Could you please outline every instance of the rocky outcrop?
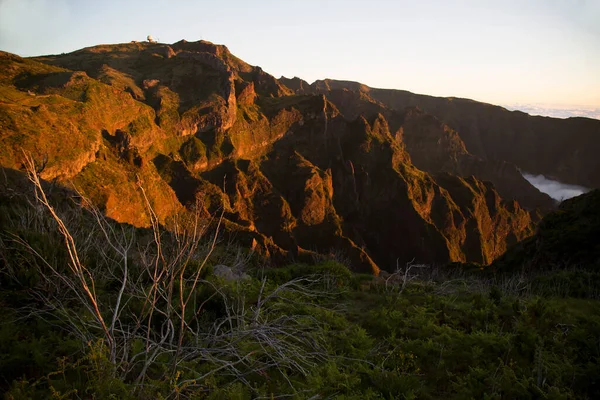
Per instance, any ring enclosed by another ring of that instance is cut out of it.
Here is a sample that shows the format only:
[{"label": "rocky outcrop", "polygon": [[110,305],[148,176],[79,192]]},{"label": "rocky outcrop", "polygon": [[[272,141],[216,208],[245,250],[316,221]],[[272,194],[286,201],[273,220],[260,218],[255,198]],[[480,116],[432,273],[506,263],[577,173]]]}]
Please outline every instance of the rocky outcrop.
[{"label": "rocky outcrop", "polygon": [[219,264],[213,267],[213,271],[214,275],[223,279],[227,281],[236,281],[245,280],[250,278],[250,276],[242,271],[240,268],[231,267],[221,264]]},{"label": "rocky outcrop", "polygon": [[[386,120],[394,137],[410,156],[411,162],[420,169],[430,173],[446,172],[465,177],[474,176],[481,180],[491,181],[502,197],[508,200],[517,199],[520,204],[531,210],[539,209],[543,211],[555,208],[555,202],[547,195],[541,192],[525,180],[515,165],[501,160],[487,160],[469,153],[459,133],[442,122],[438,118],[415,107],[409,107],[401,112],[389,109],[383,104],[373,99],[364,91],[366,87],[357,83],[349,86],[356,91],[345,88],[340,89],[336,87],[348,82],[325,81],[320,86],[328,100],[334,103],[343,115],[350,120],[364,115],[374,119],[378,116]],[[322,88],[330,88],[327,92]]]},{"label": "rocky outcrop", "polygon": [[456,98],[445,98],[414,94],[408,91],[371,88],[356,82],[326,80],[313,83],[312,88],[323,92],[335,89],[346,89],[361,93],[393,110],[402,111],[408,107],[418,107],[424,111],[435,116],[459,134],[469,152],[485,160],[497,161],[502,160],[512,164],[525,171],[536,174],[541,174],[559,181],[591,188],[600,188],[600,175],[596,173],[600,168],[600,159],[596,155],[600,153],[600,121],[586,118],[571,118],[563,119],[533,116],[517,111],[511,112],[501,107],[466,99]]},{"label": "rocky outcrop", "polygon": [[255,67],[251,73],[241,74],[243,79],[254,82],[256,93],[262,96],[269,97],[279,97],[289,95],[294,93],[290,89],[283,85],[275,78],[271,75],[265,72],[259,67]]},{"label": "rocky outcrop", "polygon": [[223,73],[230,73],[231,69],[222,59],[215,55],[207,52],[201,52],[181,51],[176,53],[176,57],[186,59],[190,59],[207,65],[217,71]]},{"label": "rocky outcrop", "polygon": [[461,176],[475,176],[483,180],[492,182],[495,188],[504,199],[513,199],[518,200],[519,204],[531,210],[536,210],[543,214],[556,208],[557,202],[545,193],[541,192],[527,181],[515,165],[505,161],[494,161],[484,160],[475,156],[470,155],[461,158],[458,168],[453,172]]},{"label": "rocky outcrop", "polygon": [[[74,159],[67,162],[53,163],[41,171],[40,176],[44,179],[49,180],[60,179],[64,180],[73,178],[85,168],[89,164],[95,161],[100,146],[100,142],[92,142],[90,150],[78,152]],[[47,156],[46,154],[40,157],[43,158]]]},{"label": "rocky outcrop", "polygon": [[141,167],[144,162],[139,149],[132,144],[132,135],[119,129],[112,135],[104,130],[102,133],[103,138],[110,144],[117,156],[126,161],[130,164],[139,167]]},{"label": "rocky outcrop", "polygon": [[254,87],[254,83],[250,82],[240,81],[238,85],[236,82],[236,95],[238,104],[243,105],[249,105],[254,103],[257,97]]},{"label": "rocky outcrop", "polygon": [[231,54],[227,47],[223,45],[219,45],[203,40],[193,42],[189,42],[185,40],[178,41],[171,46],[175,52],[185,51],[195,53],[207,53],[212,54],[224,62],[233,70],[237,72],[251,72],[255,68]]},{"label": "rocky outcrop", "polygon": [[[221,85],[218,89],[217,93],[225,102],[221,102],[219,98],[216,105],[210,104],[205,107],[192,111],[188,110],[188,119],[184,118],[182,133],[184,135],[195,134],[207,131],[213,129],[224,131],[232,127],[236,119],[237,105],[235,92],[234,75],[228,65],[222,60],[213,54],[205,52],[195,52],[181,51],[175,55],[180,58],[193,60],[206,65],[220,73]],[[210,107],[210,111],[206,110]]]},{"label": "rocky outcrop", "polygon": [[297,77],[289,78],[283,76],[279,78],[279,82],[288,88],[296,94],[304,94],[302,95],[311,94],[315,94],[309,83]]},{"label": "rocky outcrop", "polygon": [[412,162],[419,168],[430,173],[446,172],[465,177],[474,176],[481,180],[489,181],[493,183],[495,187],[504,199],[515,199],[522,205],[530,209],[550,210],[555,206],[555,202],[546,194],[541,192],[530,184],[521,174],[515,165],[502,160],[487,160],[469,153],[459,133],[440,121],[439,119],[416,108],[406,108],[403,121],[399,133],[400,137],[411,157]]},{"label": "rocky outcrop", "polygon": [[527,271],[534,271],[558,269],[599,270],[600,266],[600,245],[597,238],[600,237],[600,190],[595,190],[590,192],[562,202],[557,211],[546,215],[540,223],[534,236],[527,239],[510,248],[506,253],[492,264],[493,268],[500,272]]},{"label": "rocky outcrop", "polygon": [[530,215],[515,205],[504,205],[493,188],[474,179],[466,180],[448,175],[443,177],[427,175],[407,162],[409,158],[397,144],[380,117],[371,126],[363,119],[356,120],[349,129],[352,134],[340,139],[344,163],[333,169],[334,191],[338,197],[336,208],[348,226],[357,235],[354,241],[365,244],[379,265],[395,265],[396,258],[405,263],[415,258],[424,262],[438,262],[449,259],[467,259],[487,263],[499,255],[506,247],[506,242],[517,241],[512,236],[522,238],[532,233]]},{"label": "rocky outcrop", "polygon": [[[148,225],[148,215],[138,182],[160,221],[168,221],[174,215],[198,210],[205,216],[224,210],[223,233],[277,262],[308,261],[333,253],[346,255],[353,270],[375,273],[414,259],[420,262],[474,261],[488,264],[509,245],[533,233],[530,214],[513,201],[503,202],[493,185],[476,178],[456,176],[457,171],[477,168],[468,163],[472,155],[456,130],[421,111],[399,112],[372,98],[361,84],[343,89],[329,81],[311,88],[299,79],[278,80],[257,67],[253,67],[236,58],[224,47],[205,42],[181,42],[168,46],[156,44],[126,44],[85,49],[71,54],[21,61],[30,75],[1,72],[2,83],[16,94],[28,90],[53,97],[48,102],[38,98],[48,110],[45,118],[62,127],[73,126],[73,135],[64,128],[57,133],[80,156],[82,148],[99,155],[72,178],[110,217],[137,225]],[[2,103],[3,121],[11,121],[9,130],[3,130],[0,142],[12,144],[10,134],[36,138],[25,143],[33,149],[41,138],[57,138],[39,130],[48,128],[41,119],[28,117],[34,112]],[[69,162],[69,152],[47,145],[56,165]],[[48,79],[67,82],[71,86],[40,84]],[[3,164],[16,161],[14,153],[1,157]],[[61,68],[84,69],[86,74],[68,71]],[[8,61],[7,72],[20,61]],[[104,84],[94,79],[104,73]]]}]

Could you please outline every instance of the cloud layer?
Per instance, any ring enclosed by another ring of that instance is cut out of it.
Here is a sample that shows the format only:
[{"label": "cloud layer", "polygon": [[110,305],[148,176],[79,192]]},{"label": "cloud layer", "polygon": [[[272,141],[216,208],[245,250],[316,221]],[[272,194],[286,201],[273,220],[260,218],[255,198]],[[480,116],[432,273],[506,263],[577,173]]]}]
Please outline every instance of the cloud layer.
[{"label": "cloud layer", "polygon": [[523,177],[539,190],[547,194],[554,199],[561,201],[573,197],[577,196],[590,191],[590,189],[575,185],[566,184],[547,178],[543,175],[535,175],[522,172]]},{"label": "cloud layer", "polygon": [[547,105],[541,104],[511,104],[509,105],[504,105],[504,107],[512,111],[517,110],[525,112],[531,115],[547,116],[557,118],[584,117],[596,119],[600,119],[600,108],[590,106],[572,107]]}]

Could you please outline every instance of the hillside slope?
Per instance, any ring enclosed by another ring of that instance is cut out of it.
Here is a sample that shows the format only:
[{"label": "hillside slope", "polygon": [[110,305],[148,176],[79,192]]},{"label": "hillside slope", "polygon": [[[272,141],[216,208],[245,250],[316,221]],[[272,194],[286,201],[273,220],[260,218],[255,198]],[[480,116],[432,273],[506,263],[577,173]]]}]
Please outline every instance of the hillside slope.
[{"label": "hillside slope", "polygon": [[[594,271],[510,273],[498,279],[485,267],[468,273],[458,268],[437,268],[423,265],[395,275],[352,274],[344,264],[331,260],[266,269],[263,259],[231,242],[212,243],[212,228],[197,236],[196,218],[184,229],[172,230],[135,228],[103,218],[73,193],[50,182],[41,183],[36,194],[45,191],[49,204],[36,201],[33,185],[22,172],[0,168],[0,377],[0,390],[8,399],[89,398],[147,399],[179,397],[200,399],[259,398],[323,398],[376,399],[400,397],[426,399],[504,398],[593,399],[600,395],[598,347],[600,332],[600,272]],[[294,158],[301,171],[309,175],[314,169],[298,156]],[[299,173],[289,179],[300,184],[304,179]],[[65,224],[59,232],[56,216]],[[457,183],[451,176],[447,184]]]},{"label": "hillside slope", "polygon": [[551,269],[562,269],[591,270],[597,271],[600,266],[600,215],[600,190],[595,190],[588,193],[563,201],[558,210],[545,216],[539,224],[535,235],[510,248],[505,254],[494,262],[493,267],[500,271],[511,271],[523,269],[527,271],[537,271]]},{"label": "hillside slope", "polygon": [[468,151],[460,133],[436,117],[414,106],[398,109],[391,108],[370,96],[370,88],[359,84],[343,87],[342,82],[335,86],[336,81],[322,81],[333,85],[334,89],[318,80],[311,86],[297,79],[293,80],[281,78],[281,82],[291,85],[298,93],[322,93],[337,106],[346,118],[353,119],[361,115],[373,117],[379,114],[385,115],[395,136],[404,143],[414,165],[429,173],[446,172],[465,177],[474,176],[479,179],[492,182],[503,198],[507,200],[516,200],[523,206],[531,210],[539,209],[543,213],[556,207],[556,202],[533,186],[524,178],[516,165],[501,158],[488,158],[473,154]]},{"label": "hillside slope", "polygon": [[[327,93],[337,90],[347,90],[359,93],[362,97],[370,99],[392,110],[401,111],[408,107],[417,107],[435,116],[459,134],[469,152],[486,160],[495,161],[501,160],[513,164],[526,172],[543,175],[562,182],[592,188],[600,188],[600,160],[596,156],[600,151],[600,121],[587,118],[570,118],[564,119],[534,116],[517,111],[509,111],[502,107],[466,99],[450,97],[446,98],[422,95],[400,90],[371,88],[358,82],[327,80],[315,81],[312,85],[296,82],[292,85],[297,92],[316,93]],[[284,83],[290,80],[282,79]]]},{"label": "hillside slope", "polygon": [[[409,138],[411,130],[419,130],[430,117],[418,113],[402,115],[388,108],[374,108],[375,113],[363,113],[359,104],[355,115],[350,115],[342,104],[320,94],[294,94],[294,89],[232,55],[226,47],[203,41],[190,43],[182,41],[172,45],[141,43],[96,46],[64,55],[25,59],[6,53],[1,53],[0,94],[0,165],[19,170],[24,150],[43,163],[42,177],[79,189],[115,220],[141,226],[149,225],[149,212],[144,195],[162,223],[168,226],[174,215],[196,211],[207,216],[224,211],[224,227],[230,237],[274,260],[307,260],[334,252],[348,258],[353,269],[375,273],[413,259],[423,262],[471,261],[489,264],[514,243],[533,233],[532,215],[515,201],[504,202],[492,184],[451,169],[426,164],[427,157],[419,155]],[[451,144],[456,136],[434,120],[434,130],[448,133]],[[449,145],[452,154],[462,153],[464,146],[459,142]],[[406,120],[404,133],[397,131]],[[413,149],[415,164],[407,149]],[[461,158],[457,166],[467,163]]]}]

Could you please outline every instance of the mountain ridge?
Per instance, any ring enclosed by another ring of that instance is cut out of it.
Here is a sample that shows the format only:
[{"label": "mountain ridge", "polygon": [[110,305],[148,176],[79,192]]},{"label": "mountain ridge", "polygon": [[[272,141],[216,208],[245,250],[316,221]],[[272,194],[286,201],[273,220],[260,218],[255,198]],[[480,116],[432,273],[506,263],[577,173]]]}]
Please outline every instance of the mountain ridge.
[{"label": "mountain ridge", "polygon": [[[440,97],[418,94],[403,90],[371,88],[358,82],[326,79],[316,81],[306,89],[315,92],[324,92],[343,89],[361,92],[392,109],[400,110],[410,106],[416,106],[434,115],[460,133],[469,151],[475,155],[490,159],[497,158],[513,163],[529,173],[543,174],[553,179],[590,188],[600,188],[600,179],[594,171],[600,170],[600,166],[594,156],[600,149],[596,139],[600,133],[600,121],[594,119],[581,117],[572,117],[565,119],[529,115],[519,111],[510,111],[501,106],[458,97]],[[539,146],[549,141],[544,136],[549,134],[554,142],[548,148]],[[564,130],[575,136],[571,142],[565,139]],[[523,131],[523,139],[515,134]],[[532,146],[532,142],[539,142],[538,147]],[[538,153],[532,153],[531,148],[537,149]],[[537,158],[537,162],[529,161]],[[582,148],[584,153],[580,154]]]},{"label": "mountain ridge", "polygon": [[[355,270],[377,272],[415,258],[423,262],[471,261],[487,264],[502,254],[508,246],[532,234],[536,212],[525,210],[514,200],[502,201],[493,185],[469,176],[488,175],[505,184],[503,195],[520,186],[531,192],[528,209],[549,209],[554,205],[532,186],[519,180],[514,169],[468,153],[460,131],[424,111],[397,110],[359,90],[329,90],[325,93],[298,93],[309,89],[300,81],[279,80],[231,55],[226,47],[208,42],[179,42],[172,45],[137,43],[96,46],[61,55],[23,59],[3,54],[0,60],[5,70],[0,77],[3,97],[0,105],[3,151],[0,155],[2,166],[19,169],[18,147],[30,151],[38,158],[49,157],[42,176],[79,188],[112,218],[142,227],[149,222],[137,183],[141,182],[160,220],[165,224],[175,215],[199,207],[208,215],[224,209],[228,233],[273,259],[308,259],[337,250],[346,254]],[[430,143],[419,128],[426,125],[430,120]],[[63,142],[74,155],[50,145]],[[429,165],[427,155],[438,153],[437,162]],[[413,129],[405,125],[406,118],[415,118]],[[82,145],[70,141],[78,136]]]}]

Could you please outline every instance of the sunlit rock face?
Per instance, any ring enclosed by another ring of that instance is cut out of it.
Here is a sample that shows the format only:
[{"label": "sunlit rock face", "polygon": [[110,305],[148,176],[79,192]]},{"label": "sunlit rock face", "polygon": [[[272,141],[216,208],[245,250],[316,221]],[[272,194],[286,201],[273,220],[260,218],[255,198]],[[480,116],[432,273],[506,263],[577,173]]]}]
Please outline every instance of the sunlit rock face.
[{"label": "sunlit rock face", "polygon": [[543,175],[535,175],[523,172],[523,177],[539,190],[547,194],[555,200],[561,201],[589,192],[591,189],[576,185],[567,184],[547,178]]},{"label": "sunlit rock face", "polygon": [[[46,178],[77,187],[112,219],[142,227],[152,223],[147,204],[151,205],[158,220],[166,226],[181,215],[196,218],[223,214],[223,237],[264,256],[272,265],[305,262],[341,253],[354,271],[378,274],[380,268],[391,270],[412,260],[440,265],[451,261],[489,264],[510,246],[534,234],[534,217],[555,205],[550,196],[543,195],[521,176],[518,167],[596,188],[591,171],[599,171],[595,138],[600,125],[592,120],[569,121],[546,119],[540,130],[547,142],[532,136],[519,142],[532,125],[528,115],[521,113],[514,124],[507,110],[470,101],[418,97],[416,105],[410,92],[377,90],[355,83],[326,81],[310,86],[298,79],[280,81],[235,57],[225,47],[202,41],[172,44],[132,43],[96,46],[67,54],[27,59],[0,52],[0,92],[22,101],[17,104],[0,100],[0,167],[19,169],[23,149],[42,161],[47,155]],[[512,161],[504,161],[517,149],[536,149],[535,161],[526,153]],[[568,154],[557,163],[556,154]]]}]

